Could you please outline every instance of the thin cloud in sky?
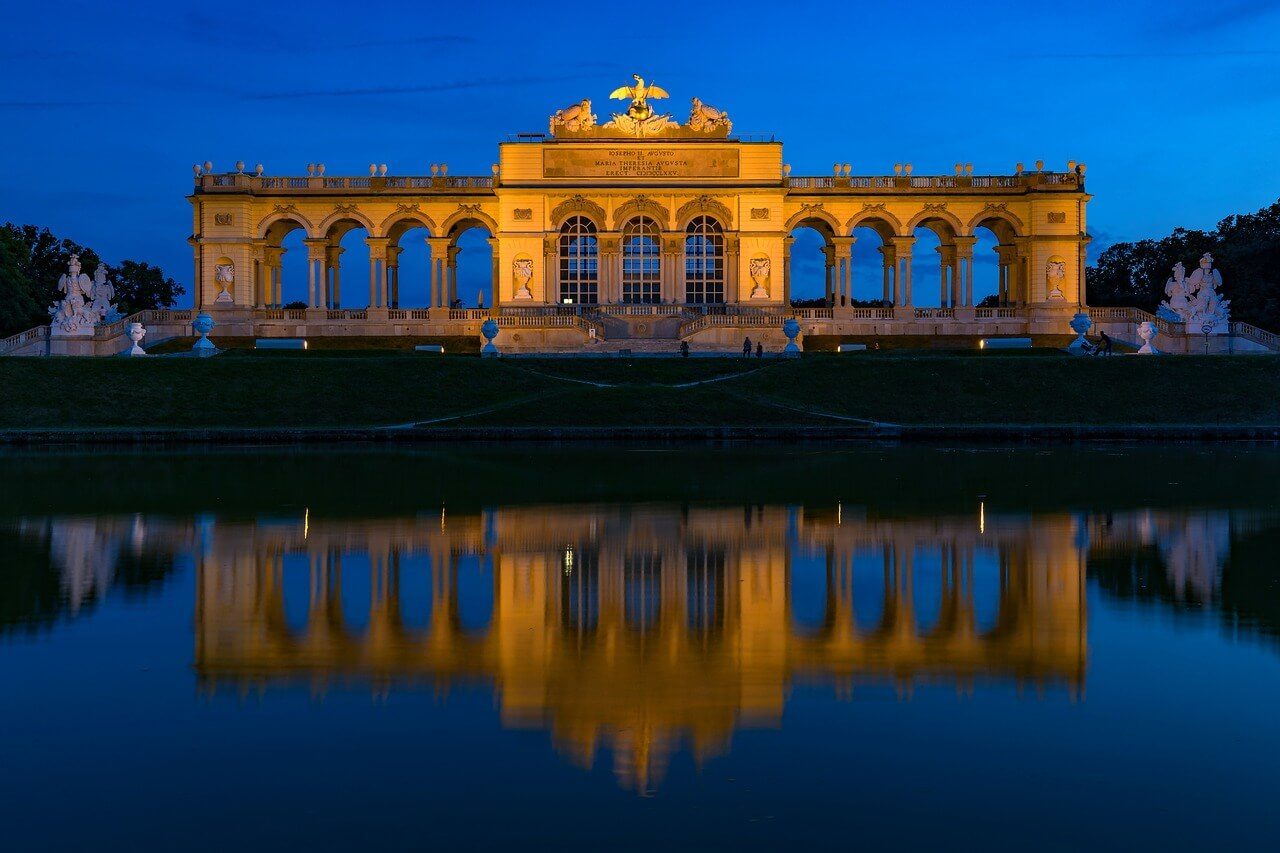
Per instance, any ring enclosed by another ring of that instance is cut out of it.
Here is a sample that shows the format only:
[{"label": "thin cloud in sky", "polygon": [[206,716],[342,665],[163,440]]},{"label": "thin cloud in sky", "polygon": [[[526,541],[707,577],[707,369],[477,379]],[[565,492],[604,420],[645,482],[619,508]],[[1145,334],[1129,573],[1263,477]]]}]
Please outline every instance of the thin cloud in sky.
[{"label": "thin cloud in sky", "polygon": [[1174,11],[1155,30],[1162,35],[1200,36],[1251,23],[1280,11],[1280,4],[1274,0],[1237,0],[1233,2],[1206,3],[1196,2],[1193,8]]},{"label": "thin cloud in sky", "polygon": [[493,88],[505,86],[516,86],[569,81],[581,79],[580,75],[564,76],[508,78],[487,78],[431,84],[370,87],[249,94],[243,96],[245,100],[270,100],[370,96],[385,95],[434,93],[471,89]]}]

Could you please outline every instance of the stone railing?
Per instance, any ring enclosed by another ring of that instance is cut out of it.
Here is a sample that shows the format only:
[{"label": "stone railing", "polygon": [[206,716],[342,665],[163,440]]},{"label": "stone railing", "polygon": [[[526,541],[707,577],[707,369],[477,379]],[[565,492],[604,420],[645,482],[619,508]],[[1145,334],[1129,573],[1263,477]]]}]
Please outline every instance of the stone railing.
[{"label": "stone railing", "polygon": [[975,319],[983,320],[994,319],[1017,319],[1020,315],[1020,309],[1009,307],[987,307],[983,308],[975,308],[974,313]]},{"label": "stone railing", "polygon": [[24,347],[36,341],[47,340],[50,335],[50,326],[38,326],[0,340],[0,356],[6,355]]},{"label": "stone railing", "polygon": [[1083,188],[1083,177],[1075,172],[1025,172],[1018,175],[996,176],[946,175],[938,176],[798,176],[785,178],[784,184],[789,190],[830,193],[876,194],[888,192],[909,192],[926,193],[980,189],[987,191],[1021,192],[1030,189],[1078,190]]},{"label": "stone railing", "polygon": [[152,309],[135,313],[109,324],[100,324],[94,328],[94,339],[99,340],[109,340],[124,334],[128,325],[135,322],[140,323],[145,327],[157,324],[168,323],[178,323],[189,324],[193,319],[195,312],[191,309]]},{"label": "stone railing", "polygon": [[894,318],[894,309],[889,307],[855,307],[850,309],[849,313],[853,319],[885,320]]},{"label": "stone railing", "polygon": [[834,309],[830,307],[824,308],[792,308],[789,315],[799,319],[809,320],[816,319],[831,319],[834,315]]},{"label": "stone railing", "polygon": [[490,317],[490,310],[486,308],[450,308],[447,315],[449,319],[460,320],[484,320]]},{"label": "stone railing", "polygon": [[333,320],[343,321],[352,320],[358,320],[362,321],[368,319],[368,314],[367,309],[326,309],[326,320]]},{"label": "stone railing", "polygon": [[1171,335],[1185,332],[1181,325],[1172,323],[1140,309],[1132,307],[1091,307],[1084,309],[1094,323],[1105,322],[1118,322],[1136,326],[1144,322],[1152,322],[1160,334]]},{"label": "stone railing", "polygon": [[239,173],[225,174],[203,174],[195,178],[196,193],[243,193],[269,195],[322,194],[345,194],[362,195],[388,193],[395,194],[431,192],[449,194],[461,193],[474,194],[492,194],[496,179],[491,176],[348,176],[262,176]]},{"label": "stone railing", "polygon": [[1245,322],[1231,322],[1230,327],[1230,333],[1234,336],[1241,337],[1267,347],[1268,349],[1280,351],[1280,335],[1259,328]]},{"label": "stone railing", "polygon": [[955,309],[951,308],[914,308],[914,317],[917,319],[955,319]]}]

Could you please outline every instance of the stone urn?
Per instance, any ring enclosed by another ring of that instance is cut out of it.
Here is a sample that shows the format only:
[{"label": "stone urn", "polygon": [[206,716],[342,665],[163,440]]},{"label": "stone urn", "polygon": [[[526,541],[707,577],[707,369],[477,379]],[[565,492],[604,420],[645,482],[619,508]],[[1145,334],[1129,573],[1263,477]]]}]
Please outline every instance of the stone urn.
[{"label": "stone urn", "polygon": [[217,350],[216,346],[208,339],[207,335],[216,325],[211,315],[206,312],[200,312],[193,321],[192,327],[200,336],[193,346],[192,351],[202,356],[215,354]]},{"label": "stone urn", "polygon": [[1071,320],[1069,324],[1071,329],[1076,332],[1079,337],[1069,345],[1068,351],[1073,352],[1080,352],[1084,350],[1086,345],[1086,341],[1085,336],[1092,327],[1093,323],[1088,313],[1082,311],[1076,313]]},{"label": "stone urn", "polygon": [[1155,355],[1160,353],[1153,345],[1152,340],[1158,335],[1158,329],[1155,323],[1148,321],[1144,321],[1137,327],[1137,334],[1144,344],[1138,349],[1138,354],[1147,355]]},{"label": "stone urn", "polygon": [[482,357],[495,357],[499,355],[499,351],[493,343],[493,340],[499,332],[499,326],[495,319],[489,318],[481,325],[481,333],[486,341],[482,348],[481,353]]},{"label": "stone urn", "polygon": [[789,341],[783,350],[784,356],[793,357],[798,356],[801,350],[795,339],[800,335],[801,328],[797,319],[793,317],[787,317],[782,324],[782,329]]},{"label": "stone urn", "polygon": [[137,322],[127,324],[127,334],[132,343],[132,347],[126,352],[130,356],[145,356],[146,352],[141,348],[140,343],[145,336],[146,331],[142,324]]}]

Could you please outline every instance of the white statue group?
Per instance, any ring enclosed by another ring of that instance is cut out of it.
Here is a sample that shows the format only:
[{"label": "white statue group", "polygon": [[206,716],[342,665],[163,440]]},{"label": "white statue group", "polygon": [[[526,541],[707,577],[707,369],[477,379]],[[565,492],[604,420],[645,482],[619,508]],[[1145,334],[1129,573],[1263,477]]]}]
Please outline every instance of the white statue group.
[{"label": "white statue group", "polygon": [[1223,283],[1221,273],[1214,269],[1212,256],[1206,253],[1200,260],[1198,269],[1187,278],[1184,265],[1179,261],[1173,269],[1173,277],[1168,280],[1165,286],[1166,300],[1161,303],[1157,313],[1162,319],[1185,324],[1185,332],[1189,334],[1228,334],[1230,329],[1229,300],[1224,299],[1219,290]]},{"label": "white statue group", "polygon": [[58,283],[59,292],[63,294],[63,298],[49,308],[51,316],[51,324],[55,331],[68,335],[91,334],[94,326],[99,322],[116,319],[118,314],[112,302],[116,292],[108,280],[105,265],[99,263],[92,279],[81,271],[81,264],[77,255],[72,255],[68,265],[68,272],[61,276]]}]

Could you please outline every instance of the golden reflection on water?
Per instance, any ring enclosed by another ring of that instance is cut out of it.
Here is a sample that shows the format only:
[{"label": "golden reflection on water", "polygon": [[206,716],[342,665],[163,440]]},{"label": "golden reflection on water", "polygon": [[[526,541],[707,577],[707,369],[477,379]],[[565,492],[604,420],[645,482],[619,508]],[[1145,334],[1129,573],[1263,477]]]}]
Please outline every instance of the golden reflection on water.
[{"label": "golden reflection on water", "polygon": [[[828,684],[843,698],[868,685],[886,685],[904,697],[920,684],[948,684],[965,694],[980,680],[1081,694],[1086,672],[1085,557],[1157,546],[1176,594],[1207,600],[1214,594],[1228,546],[1228,516],[1140,511],[1111,515],[993,513],[979,502],[968,515],[884,518],[857,507],[623,505],[518,507],[385,518],[326,517],[308,510],[283,518],[179,520],[144,516],[23,520],[20,529],[46,539],[70,608],[103,593],[121,553],[192,554],[196,571],[194,668],[202,690],[264,691],[286,683],[307,683],[318,697],[334,685],[366,684],[378,695],[407,684],[492,683],[504,725],[549,730],[559,750],[585,767],[607,748],[621,782],[642,792],[658,782],[672,750],[685,744],[698,762],[727,750],[735,728],[779,725],[793,684]],[[802,587],[812,595],[810,619],[801,614]]]}]

